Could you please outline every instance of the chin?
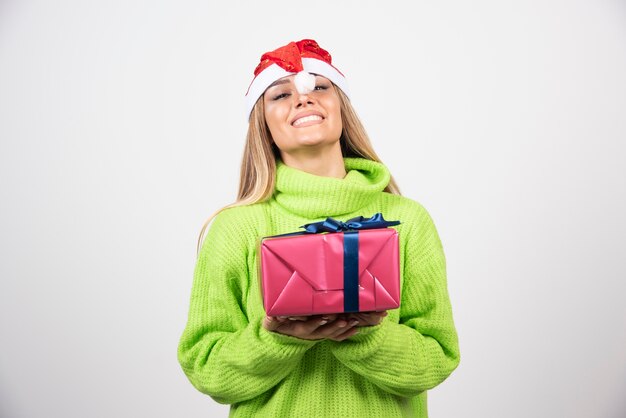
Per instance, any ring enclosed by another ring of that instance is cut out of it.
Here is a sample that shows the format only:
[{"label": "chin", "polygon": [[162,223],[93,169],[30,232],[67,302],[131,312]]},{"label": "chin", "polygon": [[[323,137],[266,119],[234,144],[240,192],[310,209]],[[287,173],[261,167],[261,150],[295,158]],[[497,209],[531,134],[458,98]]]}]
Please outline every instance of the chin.
[{"label": "chin", "polygon": [[325,136],[315,135],[303,135],[289,138],[290,139],[283,138],[283,140],[275,141],[275,142],[279,149],[289,153],[297,151],[299,149],[309,149],[317,147],[331,147],[339,142],[339,137],[333,139],[329,139]]},{"label": "chin", "polygon": [[329,146],[333,145],[338,142],[339,142],[339,139],[327,140],[329,139],[321,138],[306,138],[304,139],[298,140],[298,143],[302,145],[303,146]]}]

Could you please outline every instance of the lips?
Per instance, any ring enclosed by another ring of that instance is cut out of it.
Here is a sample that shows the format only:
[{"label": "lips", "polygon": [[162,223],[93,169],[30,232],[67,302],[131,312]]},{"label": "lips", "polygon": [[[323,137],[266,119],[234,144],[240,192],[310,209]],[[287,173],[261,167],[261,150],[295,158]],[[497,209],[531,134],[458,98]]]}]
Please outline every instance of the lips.
[{"label": "lips", "polygon": [[307,126],[311,124],[316,124],[325,119],[318,113],[308,113],[302,114],[297,116],[291,124],[291,125],[295,127],[302,126]]}]

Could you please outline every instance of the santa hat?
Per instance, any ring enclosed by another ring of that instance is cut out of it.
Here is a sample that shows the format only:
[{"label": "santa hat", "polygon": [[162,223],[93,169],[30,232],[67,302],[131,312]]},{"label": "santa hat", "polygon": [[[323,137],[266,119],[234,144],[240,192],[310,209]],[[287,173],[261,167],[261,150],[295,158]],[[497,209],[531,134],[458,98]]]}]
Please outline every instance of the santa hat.
[{"label": "santa hat", "polygon": [[327,78],[340,88],[348,96],[348,87],[344,75],[332,65],[331,55],[319,46],[315,40],[306,39],[296,42],[292,42],[273,51],[263,54],[259,63],[254,72],[255,76],[250,85],[246,94],[246,113],[248,118],[256,102],[270,85],[280,78],[296,74],[295,83],[298,90],[301,94],[306,94],[315,88],[315,81],[313,73]]}]

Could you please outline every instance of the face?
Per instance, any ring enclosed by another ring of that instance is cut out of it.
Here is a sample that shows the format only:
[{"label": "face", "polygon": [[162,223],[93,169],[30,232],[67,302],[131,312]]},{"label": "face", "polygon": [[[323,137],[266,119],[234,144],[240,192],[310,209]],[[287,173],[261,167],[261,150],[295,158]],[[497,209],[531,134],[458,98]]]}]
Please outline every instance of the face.
[{"label": "face", "polygon": [[324,77],[315,75],[316,85],[313,91],[304,95],[299,94],[294,83],[295,74],[278,80],[266,90],[263,97],[265,118],[274,142],[282,152],[293,153],[303,149],[333,144],[339,141],[342,130],[340,103],[339,98],[332,83]]}]

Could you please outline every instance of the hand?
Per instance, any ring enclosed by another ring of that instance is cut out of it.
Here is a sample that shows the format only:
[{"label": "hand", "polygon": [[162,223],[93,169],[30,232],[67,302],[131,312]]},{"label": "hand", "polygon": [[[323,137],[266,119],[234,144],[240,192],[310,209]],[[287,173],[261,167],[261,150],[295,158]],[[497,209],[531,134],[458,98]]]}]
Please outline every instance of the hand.
[{"label": "hand", "polygon": [[315,315],[312,316],[278,317],[266,316],[263,322],[263,327],[268,330],[282,334],[308,340],[329,339],[335,341],[342,341],[358,333],[358,319],[349,319],[336,315]]}]

